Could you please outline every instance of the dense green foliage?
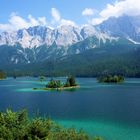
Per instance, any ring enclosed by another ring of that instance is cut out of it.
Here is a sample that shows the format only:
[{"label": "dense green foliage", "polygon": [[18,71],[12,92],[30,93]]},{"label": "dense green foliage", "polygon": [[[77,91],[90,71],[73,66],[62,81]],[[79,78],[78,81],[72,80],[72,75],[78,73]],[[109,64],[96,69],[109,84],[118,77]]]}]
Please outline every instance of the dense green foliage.
[{"label": "dense green foliage", "polygon": [[124,77],[120,75],[113,75],[115,76],[111,75],[106,75],[108,76],[102,76],[96,79],[100,82],[103,83],[120,83],[124,81]]},{"label": "dense green foliage", "polygon": [[62,87],[62,84],[60,80],[55,80],[51,79],[46,86],[48,88],[58,88]]},{"label": "dense green foliage", "polygon": [[67,79],[66,84],[65,82],[64,87],[70,87],[78,85],[76,83],[75,77],[71,76],[70,75]]},{"label": "dense green foliage", "polygon": [[[74,128],[66,129],[58,125],[51,120],[50,119],[40,118],[29,119],[27,113],[27,111],[23,110],[24,111],[14,112],[10,110],[7,110],[7,111],[3,113],[1,111],[0,116],[0,140],[89,140],[90,138],[82,131],[76,131]],[[96,137],[91,140],[103,140],[99,137]]]},{"label": "dense green foliage", "polygon": [[6,75],[4,71],[0,70],[0,79],[5,79],[6,77]]},{"label": "dense green foliage", "polygon": [[55,80],[51,79],[46,86],[48,88],[57,88],[70,87],[77,86],[76,82],[75,77],[71,76],[70,75],[67,79],[65,84],[63,83],[59,80]]},{"label": "dense green foliage", "polygon": [[61,58],[58,58],[53,61],[50,59],[43,62],[31,64],[23,65],[10,65],[6,66],[6,65],[1,67],[2,69],[6,68],[5,69],[9,76],[10,74],[12,77],[15,72],[17,76],[21,76],[28,75],[32,76],[36,75],[55,76],[62,76],[71,75],[83,77],[98,77],[103,74],[102,73],[106,72],[111,75],[115,75],[115,74],[119,75],[123,75],[126,77],[140,77],[140,49],[139,47],[131,46],[131,44],[127,46],[126,45],[122,46],[123,43],[118,46],[113,45],[104,47],[96,48],[85,51],[83,53],[74,55],[65,56]]}]

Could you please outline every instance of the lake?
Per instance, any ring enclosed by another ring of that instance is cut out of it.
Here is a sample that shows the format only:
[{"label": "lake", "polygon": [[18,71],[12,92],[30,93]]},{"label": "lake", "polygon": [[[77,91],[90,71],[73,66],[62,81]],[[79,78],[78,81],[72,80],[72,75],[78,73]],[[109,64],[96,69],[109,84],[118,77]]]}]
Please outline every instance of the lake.
[{"label": "lake", "polygon": [[[95,78],[77,78],[77,82],[80,84],[81,88],[79,89],[63,91],[41,91],[32,90],[32,88],[37,87],[44,87],[50,79],[49,77],[46,82],[41,82],[36,78],[25,77],[21,78],[16,79],[10,78],[0,81],[0,110],[2,111],[7,108],[11,108],[16,111],[17,110],[25,108],[29,111],[30,116],[34,116],[38,111],[40,116],[48,116],[52,118],[57,122],[61,124],[65,127],[73,127],[79,129],[81,128],[90,135],[99,135],[103,137],[107,140],[140,140],[140,79],[126,79],[125,83],[119,84],[105,84],[97,83]],[[56,78],[65,81],[65,78]]]}]

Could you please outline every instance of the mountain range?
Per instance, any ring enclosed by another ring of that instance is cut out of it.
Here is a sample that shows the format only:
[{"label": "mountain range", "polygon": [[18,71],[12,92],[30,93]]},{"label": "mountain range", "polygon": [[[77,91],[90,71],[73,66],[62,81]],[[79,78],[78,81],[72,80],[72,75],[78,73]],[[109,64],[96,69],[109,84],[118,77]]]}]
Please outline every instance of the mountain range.
[{"label": "mountain range", "polygon": [[[104,52],[107,47],[111,47],[111,50],[107,50],[111,52],[116,46],[118,47],[117,51],[121,53],[123,49],[125,53],[131,50],[131,52],[137,50],[140,46],[140,16],[133,17],[125,15],[117,18],[116,17],[112,17],[98,25],[95,26],[91,25],[85,25],[81,27],[74,26],[70,25],[66,25],[60,26],[54,29],[44,26],[39,26],[31,27],[27,29],[21,29],[17,31],[12,31],[0,32],[0,64],[2,69],[5,66],[13,65],[17,67],[17,65],[33,64],[37,63],[37,64],[46,62],[46,63],[50,62],[50,61],[54,63],[55,59],[60,62],[70,58],[70,57],[74,58],[85,53],[99,49],[101,54]],[[91,55],[94,57],[94,53]],[[93,59],[91,57],[91,62]],[[84,57],[81,59],[84,60]]]}]

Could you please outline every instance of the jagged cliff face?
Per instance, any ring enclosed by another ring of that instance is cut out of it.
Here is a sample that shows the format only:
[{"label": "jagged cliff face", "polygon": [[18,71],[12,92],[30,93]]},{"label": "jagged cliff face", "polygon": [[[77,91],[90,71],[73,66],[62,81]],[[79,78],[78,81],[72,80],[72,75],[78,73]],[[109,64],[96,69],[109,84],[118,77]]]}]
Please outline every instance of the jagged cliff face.
[{"label": "jagged cliff face", "polygon": [[79,27],[69,25],[65,26],[61,26],[55,29],[52,29],[48,27],[39,26],[31,27],[27,29],[21,29],[17,31],[9,32],[4,32],[0,33],[0,63],[7,63],[14,64],[29,63],[43,61],[50,58],[54,58],[72,54],[78,54],[88,49],[92,49],[98,47],[109,46],[113,44],[119,43],[130,44],[139,44],[140,40],[140,23],[139,21],[140,17],[133,17],[123,16],[118,18],[111,18],[101,24],[97,26],[85,25],[87,26]]},{"label": "jagged cliff face", "polygon": [[51,29],[47,27],[38,26],[32,27],[31,27],[27,29],[23,29],[19,30],[16,32],[4,32],[0,34],[0,45],[6,45],[4,44],[10,45],[12,46],[16,44],[20,44],[22,48],[31,48],[38,47],[42,45],[45,45],[50,46],[55,42],[58,47],[62,46],[67,47],[75,43],[82,41],[87,38],[94,35],[98,37],[98,38],[103,35],[102,34],[96,31],[94,27],[92,26],[84,26],[82,29],[77,27],[71,26],[61,26],[55,29]]}]

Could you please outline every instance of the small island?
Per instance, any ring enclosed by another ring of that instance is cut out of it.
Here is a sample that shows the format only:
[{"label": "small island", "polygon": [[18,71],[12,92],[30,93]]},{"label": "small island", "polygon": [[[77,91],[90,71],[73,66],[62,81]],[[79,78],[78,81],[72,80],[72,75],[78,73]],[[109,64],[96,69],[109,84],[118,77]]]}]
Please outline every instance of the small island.
[{"label": "small island", "polygon": [[98,82],[101,83],[120,83],[124,82],[124,77],[120,75],[106,75],[102,76],[98,78],[97,79]]},{"label": "small island", "polygon": [[69,76],[66,81],[67,82],[63,83],[59,80],[57,80],[51,79],[46,86],[47,87],[41,88],[33,88],[33,90],[62,90],[73,89],[81,87],[76,83],[75,77],[71,76]]},{"label": "small island", "polygon": [[0,70],[0,80],[2,80],[6,79],[6,75],[4,71]]},{"label": "small island", "polygon": [[46,77],[44,76],[40,76],[39,78],[40,79],[38,80],[42,82],[46,80]]}]

